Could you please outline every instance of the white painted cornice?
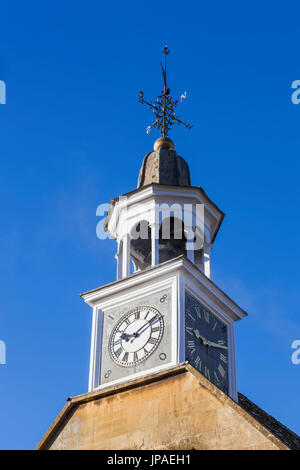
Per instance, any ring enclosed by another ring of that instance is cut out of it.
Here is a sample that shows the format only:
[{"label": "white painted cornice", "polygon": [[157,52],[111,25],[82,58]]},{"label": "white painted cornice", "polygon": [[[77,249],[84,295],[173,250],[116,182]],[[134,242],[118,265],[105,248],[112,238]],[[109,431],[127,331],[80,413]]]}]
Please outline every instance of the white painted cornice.
[{"label": "white painted cornice", "polygon": [[[105,227],[108,232],[113,238],[117,238],[118,226],[121,214],[124,209],[130,210],[134,205],[141,204],[145,204],[145,210],[151,203],[163,203],[174,204],[178,203],[185,204],[204,204],[205,208],[205,219],[208,219],[211,233],[211,243],[213,243],[225,215],[208,197],[201,187],[185,186],[170,186],[153,183],[140,189],[129,192],[117,198],[111,199],[110,208],[105,223]],[[121,199],[126,197],[126,201]]]},{"label": "white painted cornice", "polygon": [[248,314],[241,308],[228,296],[211,280],[183,255],[176,258],[160,264],[152,268],[142,271],[137,272],[127,277],[84,293],[81,296],[87,304],[93,307],[104,302],[109,298],[120,295],[126,291],[133,290],[138,287],[149,284],[149,286],[155,281],[161,280],[162,281],[168,278],[181,275],[191,282],[198,286],[205,297],[220,307],[233,321],[237,321],[245,317]]}]

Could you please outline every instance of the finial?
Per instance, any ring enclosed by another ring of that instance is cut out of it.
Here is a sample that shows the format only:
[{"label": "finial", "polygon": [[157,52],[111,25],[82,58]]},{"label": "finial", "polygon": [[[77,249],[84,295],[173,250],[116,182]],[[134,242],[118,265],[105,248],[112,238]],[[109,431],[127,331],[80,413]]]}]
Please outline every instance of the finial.
[{"label": "finial", "polygon": [[186,92],[181,95],[180,99],[173,99],[170,94],[170,90],[167,85],[167,55],[170,53],[166,44],[163,52],[165,60],[164,67],[161,63],[162,72],[163,76],[164,88],[160,95],[157,98],[155,103],[144,100],[144,93],[140,90],[138,97],[139,102],[147,105],[154,113],[156,118],[151,125],[148,126],[146,130],[147,134],[150,133],[152,128],[157,127],[164,140],[175,123],[184,125],[189,130],[193,126],[181,120],[175,115],[175,109],[178,103],[183,101],[186,97]]},{"label": "finial", "polygon": [[170,150],[174,150],[175,148],[175,146],[173,142],[170,138],[166,137],[159,137],[155,142],[153,147],[154,151],[155,151],[161,148],[164,149]]}]

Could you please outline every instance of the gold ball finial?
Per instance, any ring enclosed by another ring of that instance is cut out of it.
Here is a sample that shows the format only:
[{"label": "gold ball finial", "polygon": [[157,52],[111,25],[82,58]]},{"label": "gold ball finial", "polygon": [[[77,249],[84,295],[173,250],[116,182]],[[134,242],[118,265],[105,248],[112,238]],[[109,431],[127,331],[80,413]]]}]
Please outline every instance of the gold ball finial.
[{"label": "gold ball finial", "polygon": [[155,141],[153,149],[155,151],[161,148],[164,149],[172,150],[175,149],[175,146],[173,142],[170,138],[166,137],[160,137]]}]

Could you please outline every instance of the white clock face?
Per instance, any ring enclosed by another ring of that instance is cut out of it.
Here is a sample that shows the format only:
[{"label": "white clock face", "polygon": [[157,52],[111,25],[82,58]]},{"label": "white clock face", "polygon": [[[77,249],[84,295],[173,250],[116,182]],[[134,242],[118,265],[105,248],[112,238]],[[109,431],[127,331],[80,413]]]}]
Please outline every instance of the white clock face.
[{"label": "white clock face", "polygon": [[113,329],[109,339],[109,352],[113,361],[120,366],[127,367],[134,366],[144,361],[155,351],[161,340],[164,330],[164,323],[163,318],[159,311],[153,307],[141,306],[131,310],[121,317]]}]

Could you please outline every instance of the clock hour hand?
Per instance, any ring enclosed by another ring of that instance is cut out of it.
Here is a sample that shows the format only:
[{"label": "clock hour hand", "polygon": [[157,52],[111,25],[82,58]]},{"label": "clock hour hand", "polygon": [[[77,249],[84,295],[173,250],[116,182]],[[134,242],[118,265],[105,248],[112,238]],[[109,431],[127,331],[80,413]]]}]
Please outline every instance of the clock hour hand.
[{"label": "clock hour hand", "polygon": [[195,335],[197,339],[201,339],[204,346],[209,345],[209,341],[201,335],[200,334],[198,330],[193,330],[193,332]]}]

